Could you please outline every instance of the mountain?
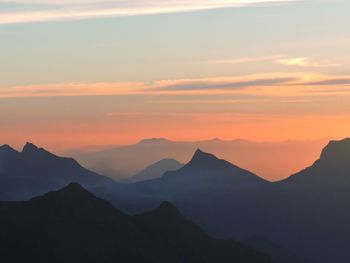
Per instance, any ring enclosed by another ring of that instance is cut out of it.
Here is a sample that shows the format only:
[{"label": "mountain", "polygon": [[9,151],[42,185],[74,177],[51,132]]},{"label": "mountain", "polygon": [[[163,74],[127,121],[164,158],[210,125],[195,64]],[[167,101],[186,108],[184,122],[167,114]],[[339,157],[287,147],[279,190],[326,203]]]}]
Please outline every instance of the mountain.
[{"label": "mountain", "polygon": [[20,153],[7,145],[0,146],[0,192],[3,196],[7,196],[9,200],[24,200],[39,194],[62,187],[71,182],[78,182],[87,187],[96,187],[104,185],[113,184],[113,180],[90,171],[82,167],[78,162],[71,158],[59,157],[28,142]]},{"label": "mountain", "polygon": [[339,141],[332,141],[323,150],[319,159],[311,166],[285,180],[272,183],[264,180],[251,173],[213,155],[197,150],[190,162],[177,171],[168,172],[158,179],[126,185],[125,192],[111,190],[106,197],[109,201],[130,212],[138,212],[155,207],[160,204],[162,200],[168,200],[175,204],[185,216],[197,224],[211,235],[225,239],[232,238],[244,242],[255,236],[262,237],[269,242],[264,242],[253,240],[251,244],[262,251],[268,252],[276,259],[284,259],[282,263],[293,262],[293,258],[308,259],[304,262],[320,263],[337,262],[350,262],[350,258],[347,248],[350,241],[350,201],[349,158],[350,154],[349,139]]},{"label": "mountain", "polygon": [[60,190],[37,197],[25,202],[0,202],[0,250],[2,260],[9,263],[26,262],[51,262],[55,263],[86,262],[127,262],[172,262],[177,263],[248,262],[271,263],[269,257],[237,242],[212,238],[207,235],[197,226],[184,218],[172,204],[167,202],[163,203],[155,210],[134,216],[129,216],[113,207],[107,202],[94,196],[77,184],[73,183]]},{"label": "mountain", "polygon": [[271,255],[274,262],[285,263],[306,263],[310,261],[302,258],[301,258],[294,253],[289,251],[286,249],[264,238],[256,236],[253,236],[246,240],[244,243],[260,252]]},{"label": "mountain", "polygon": [[305,169],[298,173],[291,176],[285,180],[280,183],[296,184],[306,186],[320,187],[321,186],[328,187],[328,188],[332,186],[337,187],[350,187],[350,138],[338,141],[330,141],[328,145],[324,148],[319,159],[311,166]]},{"label": "mountain", "polygon": [[179,170],[166,172],[161,178],[134,184],[138,188],[146,188],[150,187],[159,192],[163,191],[168,192],[181,193],[191,191],[223,190],[230,190],[245,187],[252,187],[266,183],[268,182],[246,170],[240,168],[224,160],[217,158],[215,155],[203,152],[198,148],[190,161]]},{"label": "mountain", "polygon": [[165,172],[170,171],[177,170],[184,166],[183,165],[183,164],[174,159],[167,158],[159,161],[147,167],[137,174],[130,179],[130,182],[136,182],[149,180],[158,178],[162,176]]},{"label": "mountain", "polygon": [[196,211],[191,205],[215,201],[220,202],[220,207],[228,202],[220,199],[228,195],[237,194],[241,192],[246,193],[259,188],[267,187],[270,183],[252,173],[215,156],[215,155],[197,149],[192,158],[188,163],[178,170],[174,171],[168,171],[159,178],[145,181],[127,184],[122,187],[114,187],[94,189],[95,194],[111,202],[122,209],[131,213],[141,212],[145,210],[153,208],[164,200],[169,200],[174,202],[186,211],[190,211],[189,215]]},{"label": "mountain", "polygon": [[123,181],[130,180],[130,178],[146,167],[165,158],[175,159],[182,163],[187,163],[191,158],[194,151],[199,148],[207,152],[210,152],[220,157],[247,169],[263,177],[273,181],[283,179],[305,167],[317,158],[320,151],[326,144],[327,140],[301,141],[265,142],[255,142],[244,140],[224,140],[216,139],[210,140],[189,142],[168,140],[163,138],[144,139],[136,144],[116,147],[110,145],[110,149],[81,152],[74,151],[70,151],[69,154],[79,161],[84,167],[102,174],[107,175],[117,180]]}]

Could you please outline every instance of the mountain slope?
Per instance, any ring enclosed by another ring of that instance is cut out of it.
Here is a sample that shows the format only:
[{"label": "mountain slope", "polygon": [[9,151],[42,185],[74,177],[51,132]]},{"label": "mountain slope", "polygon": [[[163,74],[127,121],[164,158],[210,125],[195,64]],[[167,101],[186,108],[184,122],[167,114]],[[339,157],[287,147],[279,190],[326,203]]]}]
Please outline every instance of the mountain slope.
[{"label": "mountain slope", "polygon": [[183,167],[183,164],[179,163],[177,160],[173,159],[166,158],[159,161],[147,167],[137,174],[131,178],[130,182],[136,182],[149,180],[158,178],[162,176],[165,172],[177,170]]},{"label": "mountain slope", "polygon": [[193,156],[190,162],[180,169],[176,171],[168,171],[160,178],[134,184],[134,187],[140,191],[149,191],[153,189],[159,193],[163,192],[168,193],[180,194],[185,192],[198,191],[218,191],[238,189],[238,188],[253,187],[268,184],[268,182],[248,171],[240,168],[224,160],[219,159],[213,155],[202,151],[198,149]]},{"label": "mountain slope", "polygon": [[219,262],[238,262],[266,263],[271,262],[268,257],[236,242],[212,239],[206,235],[192,223],[183,218],[181,214],[170,203],[163,203],[157,210],[133,217],[124,214],[106,202],[92,195],[77,184],[71,184],[65,188],[25,202],[0,202],[0,252],[2,260],[12,263],[23,262],[52,262],[56,263],[85,262],[172,262],[176,263],[191,262]]},{"label": "mountain slope", "polygon": [[[117,198],[123,201],[123,208],[133,212],[156,206],[163,200],[170,200],[177,206],[184,215],[192,220],[210,234],[224,238],[234,238],[244,242],[253,236],[259,236],[269,240],[278,247],[285,248],[288,254],[273,246],[262,247],[268,251],[276,251],[275,258],[291,258],[296,257],[319,263],[338,262],[350,262],[350,258],[347,248],[350,241],[350,229],[349,225],[350,217],[350,171],[349,167],[350,145],[350,139],[336,142],[331,142],[323,151],[319,160],[311,166],[286,180],[275,183],[266,182],[250,173],[212,155],[197,151],[190,162],[178,171],[169,172],[159,179],[127,185],[128,195]],[[113,203],[115,199],[111,193],[108,198]]]},{"label": "mountain slope", "polygon": [[321,154],[319,159],[311,166],[305,169],[298,173],[291,176],[285,180],[282,180],[281,183],[290,184],[299,184],[297,185],[320,187],[320,186],[329,187],[333,186],[336,187],[350,187],[350,163],[349,159],[350,149],[350,138],[338,141],[331,141],[323,150]]},{"label": "mountain slope", "polygon": [[[168,202],[163,202],[158,208],[153,211],[134,216],[134,220],[141,228],[143,232],[153,236],[164,246],[168,246],[175,250],[181,262],[241,262],[243,258],[247,258],[247,254],[251,256],[251,260],[255,260],[251,249],[233,241],[216,239],[208,237],[201,229],[193,223],[185,219],[180,213],[175,206]],[[260,258],[261,262],[270,261],[267,259]],[[231,252],[235,250],[235,254]],[[255,256],[259,256],[257,252]]]},{"label": "mountain slope", "polygon": [[[230,200],[224,200],[229,196],[235,195],[240,198],[239,194],[242,193],[246,199],[250,200],[254,196],[249,197],[250,193],[262,188],[268,187],[271,183],[261,178],[246,170],[240,168],[211,154],[198,150],[194,154],[190,162],[180,169],[176,171],[167,171],[161,178],[124,185],[123,187],[116,187],[93,189],[94,193],[99,196],[110,201],[115,205],[130,213],[138,213],[155,207],[165,200],[172,201],[190,216],[194,215],[193,219],[197,219],[196,211],[204,205],[211,203],[218,207],[227,206]],[[203,207],[203,220],[211,219],[211,215],[206,215],[207,209]],[[243,207],[243,199],[241,202]]]},{"label": "mountain slope", "polygon": [[27,143],[21,152],[17,152],[9,146],[5,145],[0,147],[0,191],[11,200],[20,200],[27,199],[36,195],[52,190],[57,189],[71,182],[78,182],[87,187],[95,187],[103,185],[113,184],[113,180],[90,171],[82,167],[74,159],[59,157],[49,152],[30,143]]}]

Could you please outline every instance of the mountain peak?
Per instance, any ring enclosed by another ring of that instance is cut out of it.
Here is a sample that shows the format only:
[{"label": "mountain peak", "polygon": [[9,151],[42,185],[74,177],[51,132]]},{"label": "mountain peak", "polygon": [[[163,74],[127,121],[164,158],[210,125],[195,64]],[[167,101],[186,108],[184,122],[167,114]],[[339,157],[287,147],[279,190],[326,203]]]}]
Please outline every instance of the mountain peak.
[{"label": "mountain peak", "polygon": [[211,162],[216,162],[220,161],[215,155],[208,153],[205,152],[200,149],[197,149],[192,158],[189,164],[200,164],[204,165],[209,163],[207,162],[213,163]]},{"label": "mountain peak", "polygon": [[23,153],[34,152],[39,150],[39,148],[35,145],[29,142],[27,142],[24,146],[22,152]]},{"label": "mountain peak", "polygon": [[229,168],[234,166],[230,163],[224,160],[222,160],[218,158],[214,155],[203,151],[201,149],[197,149],[192,158],[191,161],[186,164],[183,169],[189,169],[204,170],[208,171],[209,170],[224,169]]},{"label": "mountain peak", "polygon": [[24,145],[22,152],[22,154],[26,156],[32,158],[30,157],[36,156],[42,158],[47,158],[58,157],[52,153],[48,151],[43,148],[37,146],[32,143],[28,142]]},{"label": "mountain peak", "polygon": [[0,152],[16,152],[17,154],[17,151],[7,144],[3,144],[5,145],[1,145],[0,148]]},{"label": "mountain peak", "polygon": [[320,159],[320,160],[333,159],[338,159],[339,161],[343,160],[347,160],[350,153],[350,138],[348,138],[341,140],[337,141],[333,140],[329,142],[327,146],[323,149]]},{"label": "mountain peak", "polygon": [[73,195],[87,195],[91,196],[92,194],[78,183],[74,182],[72,182],[65,187],[57,191],[56,193],[61,193]]},{"label": "mountain peak", "polygon": [[182,215],[176,207],[176,206],[171,203],[172,202],[164,201],[166,202],[162,202],[158,208],[154,211],[159,215],[160,215],[164,217],[174,218],[175,217],[183,217]]},{"label": "mountain peak", "polygon": [[158,209],[165,210],[176,210],[177,212],[177,208],[172,203],[168,201],[165,201],[161,203]]},{"label": "mountain peak", "polygon": [[86,192],[88,190],[84,190],[86,189],[82,187],[79,183],[73,182],[72,182],[62,189],[62,190],[67,191],[82,191]]},{"label": "mountain peak", "polygon": [[342,140],[337,141],[333,140],[329,142],[327,146],[323,149],[320,157],[313,165],[291,176],[282,182],[296,181],[300,181],[309,180],[306,182],[313,184],[324,184],[328,186],[335,185],[340,185],[339,181],[343,184],[348,184],[349,178],[348,174],[350,170],[349,160],[350,150],[350,137]]},{"label": "mountain peak", "polygon": [[64,200],[77,201],[92,197],[95,198],[93,195],[79,184],[77,183],[71,183],[67,185],[67,186],[56,191],[53,191],[46,194],[42,197],[41,196],[33,198],[33,200],[42,199],[43,197],[52,198],[58,198]]}]

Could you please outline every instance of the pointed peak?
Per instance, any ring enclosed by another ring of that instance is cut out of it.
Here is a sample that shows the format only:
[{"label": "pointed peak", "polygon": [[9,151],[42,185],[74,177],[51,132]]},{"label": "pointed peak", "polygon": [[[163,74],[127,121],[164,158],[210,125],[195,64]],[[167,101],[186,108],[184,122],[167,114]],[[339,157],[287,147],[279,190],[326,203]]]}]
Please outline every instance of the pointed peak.
[{"label": "pointed peak", "polygon": [[65,187],[57,191],[56,193],[64,194],[65,195],[69,195],[73,196],[74,195],[75,197],[80,196],[92,196],[92,194],[78,183],[72,182]]},{"label": "pointed peak", "polygon": [[26,152],[31,152],[39,150],[39,148],[35,145],[29,142],[27,142],[24,146],[22,151],[23,153]]},{"label": "pointed peak", "polygon": [[87,191],[86,189],[82,187],[79,183],[72,182],[62,189],[62,190],[69,191]]},{"label": "pointed peak", "polygon": [[[79,184],[77,183],[70,183],[70,184],[56,191],[50,192],[44,195],[43,197],[52,197],[66,198],[71,200],[79,200],[91,197],[93,197],[93,195]],[[37,199],[41,199],[42,197],[35,197],[34,200]]]},{"label": "pointed peak", "polygon": [[168,201],[165,201],[161,203],[159,207],[159,209],[160,209],[164,210],[162,209],[170,210],[168,209],[177,210],[177,208],[172,203]]},{"label": "pointed peak", "polygon": [[175,216],[180,217],[178,216],[182,217],[182,215],[179,211],[176,206],[171,203],[172,202],[164,201],[166,202],[162,202],[158,208],[155,211],[159,214],[163,216],[169,217],[173,217]]},{"label": "pointed peak", "polygon": [[194,154],[192,158],[192,161],[196,161],[213,160],[218,160],[218,158],[214,155],[210,153],[205,152],[200,149],[197,149]]},{"label": "pointed peak", "polygon": [[35,155],[48,156],[52,157],[53,156],[57,156],[42,148],[37,146],[32,143],[28,142],[24,145],[22,152],[22,154],[30,156]]},{"label": "pointed peak", "polygon": [[222,159],[220,159],[213,154],[205,152],[200,149],[197,149],[192,158],[191,161],[186,164],[183,169],[193,169],[206,170],[206,171],[210,170],[231,168],[235,166],[233,165],[227,161]]}]

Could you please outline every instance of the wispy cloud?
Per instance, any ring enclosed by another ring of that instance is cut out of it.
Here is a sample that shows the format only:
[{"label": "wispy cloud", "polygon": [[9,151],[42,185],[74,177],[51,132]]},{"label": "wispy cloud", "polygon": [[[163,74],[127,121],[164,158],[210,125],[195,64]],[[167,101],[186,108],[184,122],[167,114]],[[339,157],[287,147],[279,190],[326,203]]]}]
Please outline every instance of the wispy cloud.
[{"label": "wispy cloud", "polygon": [[[333,79],[328,79],[314,82],[310,82],[306,83],[306,85],[319,86],[326,86],[343,85],[350,85],[350,78],[335,78]],[[305,83],[301,83],[304,84],[305,86]]]},{"label": "wispy cloud", "polygon": [[341,66],[341,64],[332,63],[325,61],[320,61],[322,62],[315,61],[308,57],[296,57],[292,58],[282,58],[275,61],[278,64],[290,66],[305,67],[314,67],[318,68],[323,67],[334,67]]},{"label": "wispy cloud", "polygon": [[241,76],[187,79],[162,80],[151,82],[126,82],[92,83],[67,83],[43,85],[32,85],[26,86],[4,87],[0,88],[0,98],[19,97],[45,97],[68,96],[94,96],[123,95],[213,95],[235,94],[249,96],[268,96],[291,97],[322,95],[343,94],[350,95],[350,76],[340,76],[336,77],[303,72],[299,73],[277,73],[271,73]]},{"label": "wispy cloud", "polygon": [[173,91],[178,90],[182,91],[197,90],[226,90],[239,89],[251,87],[272,86],[279,84],[289,83],[298,79],[288,77],[284,77],[280,78],[276,78],[260,78],[248,80],[231,80],[233,81],[216,79],[208,80],[194,80],[179,82],[170,85],[166,85],[158,88],[158,90],[162,90]]},{"label": "wispy cloud", "polygon": [[228,59],[217,60],[213,60],[206,62],[209,64],[224,64],[222,65],[231,64],[237,64],[254,63],[258,62],[275,61],[287,57],[283,55],[273,55],[271,56],[267,56],[249,57],[236,58]]},{"label": "wispy cloud", "polygon": [[[246,6],[296,1],[297,0],[212,0],[190,1],[177,0],[173,1],[169,0],[161,1],[142,0],[138,1],[112,0],[79,0],[73,1],[64,0],[60,1],[54,0],[0,0],[0,8],[2,3],[8,6],[13,4],[16,8],[0,10],[0,24],[24,23],[33,22],[76,20],[95,18],[127,16],[146,15],[172,13],[187,12],[220,8],[242,7]],[[26,8],[23,8],[24,4]],[[34,6],[31,8],[27,7]]]}]

